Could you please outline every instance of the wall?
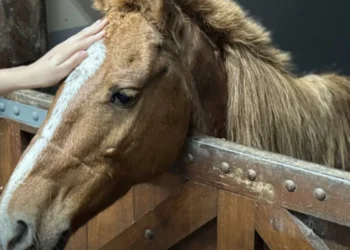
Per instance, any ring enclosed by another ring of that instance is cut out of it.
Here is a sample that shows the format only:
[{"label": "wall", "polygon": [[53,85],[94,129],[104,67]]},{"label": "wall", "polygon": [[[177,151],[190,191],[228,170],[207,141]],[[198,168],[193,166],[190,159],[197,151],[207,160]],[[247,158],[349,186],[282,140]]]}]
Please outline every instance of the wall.
[{"label": "wall", "polygon": [[49,48],[51,48],[56,44],[64,40],[95,21],[101,16],[100,13],[91,8],[93,0],[46,0],[47,25],[49,36]]},{"label": "wall", "polygon": [[[282,49],[292,53],[296,68],[299,73],[314,71],[328,71],[333,70],[350,75],[350,35],[348,27],[350,20],[348,13],[350,6],[350,1],[346,0],[337,0],[333,1],[325,0],[258,0],[237,0],[245,8],[266,27],[272,31],[273,39],[277,45]],[[91,9],[92,0],[46,0],[46,5],[48,21],[49,39],[49,47],[67,38],[99,18],[101,14]]]},{"label": "wall", "polygon": [[257,18],[266,27],[272,31],[273,39],[281,49],[292,52],[293,57],[298,69],[299,73],[314,71],[321,72],[335,70],[345,74],[350,75],[350,34],[348,26],[350,19],[349,11],[350,7],[350,0],[333,0],[335,1],[324,0],[237,0],[243,7],[249,10],[250,14]]}]

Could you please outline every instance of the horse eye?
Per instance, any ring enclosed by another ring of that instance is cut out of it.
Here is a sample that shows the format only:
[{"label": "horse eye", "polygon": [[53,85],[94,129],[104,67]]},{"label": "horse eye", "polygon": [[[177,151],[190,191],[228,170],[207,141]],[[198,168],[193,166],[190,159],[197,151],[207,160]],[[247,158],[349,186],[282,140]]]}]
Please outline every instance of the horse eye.
[{"label": "horse eye", "polygon": [[111,99],[111,103],[113,103],[115,105],[125,107],[129,107],[135,103],[137,99],[138,95],[139,92],[137,90],[127,89],[122,89],[124,90],[120,90],[112,94]]}]

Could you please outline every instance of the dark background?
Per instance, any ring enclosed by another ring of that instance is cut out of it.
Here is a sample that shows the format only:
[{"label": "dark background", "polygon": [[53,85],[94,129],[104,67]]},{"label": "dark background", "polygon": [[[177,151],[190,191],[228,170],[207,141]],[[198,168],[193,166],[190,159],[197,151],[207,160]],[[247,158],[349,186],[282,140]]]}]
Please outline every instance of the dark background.
[{"label": "dark background", "polygon": [[291,53],[296,70],[295,73],[304,74],[312,72],[318,73],[323,72],[335,71],[342,74],[350,75],[350,0],[245,0],[237,0],[242,7],[256,20],[257,20],[272,33],[272,38],[275,44],[281,49]]}]

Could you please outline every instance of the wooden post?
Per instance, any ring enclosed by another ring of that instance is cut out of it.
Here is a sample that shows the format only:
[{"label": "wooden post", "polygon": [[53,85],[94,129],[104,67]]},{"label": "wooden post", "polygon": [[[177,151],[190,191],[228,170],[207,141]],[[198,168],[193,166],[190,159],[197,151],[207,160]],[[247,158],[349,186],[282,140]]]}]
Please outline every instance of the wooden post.
[{"label": "wooden post", "polygon": [[255,201],[251,199],[226,191],[221,190],[220,189],[218,199],[218,250],[254,250],[255,234]]},{"label": "wooden post", "polygon": [[5,186],[12,172],[18,161],[21,156],[22,151],[21,142],[21,137],[19,128],[19,124],[5,119],[0,119],[0,195]]}]

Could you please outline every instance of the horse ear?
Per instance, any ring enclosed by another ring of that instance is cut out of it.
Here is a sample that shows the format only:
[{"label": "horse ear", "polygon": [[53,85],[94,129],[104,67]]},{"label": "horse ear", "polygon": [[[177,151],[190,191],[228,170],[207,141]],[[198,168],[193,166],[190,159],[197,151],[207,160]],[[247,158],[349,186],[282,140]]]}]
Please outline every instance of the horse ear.
[{"label": "horse ear", "polygon": [[106,13],[110,7],[110,5],[109,0],[94,0],[93,4],[93,8],[94,8],[99,11],[103,13]]},{"label": "horse ear", "polygon": [[168,0],[140,0],[140,3],[142,12],[143,12],[152,16],[157,19],[162,18],[165,10],[165,2]]},{"label": "horse ear", "polygon": [[108,12],[110,9],[115,7],[119,9],[123,9],[124,11],[128,11],[132,12],[135,11],[139,11],[154,20],[158,20],[159,21],[163,19],[164,10],[165,2],[168,0],[94,0],[93,7],[98,10],[104,13]]}]

